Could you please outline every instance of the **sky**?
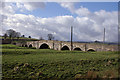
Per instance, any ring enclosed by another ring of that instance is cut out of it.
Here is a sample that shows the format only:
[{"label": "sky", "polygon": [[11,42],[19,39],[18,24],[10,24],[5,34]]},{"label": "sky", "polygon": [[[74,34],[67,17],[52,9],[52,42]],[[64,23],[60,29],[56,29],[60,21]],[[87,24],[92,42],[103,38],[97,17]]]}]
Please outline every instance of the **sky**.
[{"label": "sky", "polygon": [[70,41],[70,27],[73,26],[73,41],[96,41],[94,40],[102,41],[103,39],[103,35],[104,27],[106,30],[106,41],[109,42],[117,42],[118,40],[118,3],[116,2],[3,2],[5,3],[0,3],[0,7],[2,7],[0,10],[0,20],[2,23],[2,32],[0,32],[0,34],[4,34],[8,29],[12,29],[16,31],[21,33],[23,36],[23,33],[26,37],[30,36],[33,38],[38,38],[38,40],[41,36],[42,38],[47,40],[47,34],[53,34],[53,35],[55,38],[55,40],[66,41]]}]

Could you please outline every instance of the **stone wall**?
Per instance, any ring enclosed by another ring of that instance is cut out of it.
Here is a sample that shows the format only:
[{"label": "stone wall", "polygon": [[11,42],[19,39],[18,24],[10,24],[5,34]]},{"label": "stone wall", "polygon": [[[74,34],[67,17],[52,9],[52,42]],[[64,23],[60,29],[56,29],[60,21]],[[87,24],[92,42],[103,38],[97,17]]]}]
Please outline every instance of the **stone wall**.
[{"label": "stone wall", "polygon": [[[33,48],[34,47],[38,49],[41,47],[39,46],[46,46],[46,45],[51,49],[57,50],[61,50],[63,47],[67,49],[71,50],[71,42],[60,41],[48,40],[42,40],[38,41],[30,41],[22,44],[21,42],[20,46],[24,46],[27,45],[29,47],[31,44]],[[102,44],[98,43],[83,43],[73,42],[73,50],[77,48],[78,50],[78,48],[83,51],[87,51],[91,50],[98,51],[118,51],[118,45],[114,45],[104,44],[100,43]]]}]

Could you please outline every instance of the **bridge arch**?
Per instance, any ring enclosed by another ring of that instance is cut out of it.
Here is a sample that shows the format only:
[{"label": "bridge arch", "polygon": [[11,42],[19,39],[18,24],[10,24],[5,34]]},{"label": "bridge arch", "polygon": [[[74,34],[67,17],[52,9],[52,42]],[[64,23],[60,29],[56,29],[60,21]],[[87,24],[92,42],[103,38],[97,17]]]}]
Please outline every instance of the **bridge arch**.
[{"label": "bridge arch", "polygon": [[23,43],[21,47],[24,47]]},{"label": "bridge arch", "polygon": [[25,47],[28,47],[28,45],[25,45]]},{"label": "bridge arch", "polygon": [[76,51],[83,51],[78,47],[77,47],[73,49]]},{"label": "bridge arch", "polygon": [[29,46],[29,48],[32,48],[33,47],[31,43]]},{"label": "bridge arch", "polygon": [[68,46],[64,46],[60,49],[63,50],[70,50]]},{"label": "bridge arch", "polygon": [[95,50],[93,49],[89,49],[86,51],[95,52]]},{"label": "bridge arch", "polygon": [[50,49],[49,45],[45,43],[44,43],[40,45],[39,49]]}]

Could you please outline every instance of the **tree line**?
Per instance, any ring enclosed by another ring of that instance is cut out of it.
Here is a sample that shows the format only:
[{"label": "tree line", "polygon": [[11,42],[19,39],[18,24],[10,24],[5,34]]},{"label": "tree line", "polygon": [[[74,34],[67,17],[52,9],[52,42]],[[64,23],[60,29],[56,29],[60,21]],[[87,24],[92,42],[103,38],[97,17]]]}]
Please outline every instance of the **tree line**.
[{"label": "tree line", "polygon": [[[54,38],[53,34],[47,34],[48,40],[54,40]],[[40,37],[39,40],[44,40],[44,38],[42,37]]]},{"label": "tree line", "polygon": [[[4,35],[3,34],[4,39],[7,39],[9,36],[9,39],[14,39],[15,38],[19,39],[20,37],[25,38],[25,35],[21,35],[21,33],[19,32],[14,31],[16,30],[10,29],[6,31]],[[52,34],[48,34],[48,36],[47,34],[48,40],[54,40],[54,36]],[[45,40],[41,37],[38,39],[43,40]],[[31,38],[31,36],[28,36],[28,38]]]},{"label": "tree line", "polygon": [[[7,39],[8,36],[11,40],[12,39],[16,38],[19,39],[21,37],[25,38],[25,35],[21,35],[21,33],[19,32],[14,31],[16,30],[10,29],[9,30],[8,29],[4,35],[3,34],[4,39]],[[31,36],[28,36],[28,38],[31,38]]]}]

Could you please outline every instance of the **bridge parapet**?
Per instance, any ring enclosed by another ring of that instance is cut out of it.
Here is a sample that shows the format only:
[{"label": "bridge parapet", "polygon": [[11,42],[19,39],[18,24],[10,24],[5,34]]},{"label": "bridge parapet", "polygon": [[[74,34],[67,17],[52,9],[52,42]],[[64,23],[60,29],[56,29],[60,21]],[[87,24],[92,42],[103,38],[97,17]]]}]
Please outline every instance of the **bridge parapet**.
[{"label": "bridge parapet", "polygon": [[[24,45],[23,46],[31,47],[30,46],[34,47],[38,49],[40,49],[42,45],[42,48],[45,48],[43,47],[56,50],[71,50],[71,42],[60,41],[50,40],[41,40],[39,41],[30,41],[20,45],[20,46]],[[118,51],[118,45],[114,45],[102,44],[98,43],[100,44],[92,43],[81,43],[73,42],[73,50],[90,51],[88,50],[101,51]]]}]

